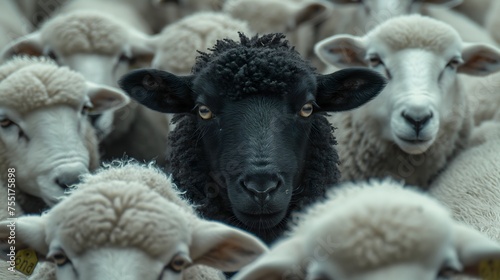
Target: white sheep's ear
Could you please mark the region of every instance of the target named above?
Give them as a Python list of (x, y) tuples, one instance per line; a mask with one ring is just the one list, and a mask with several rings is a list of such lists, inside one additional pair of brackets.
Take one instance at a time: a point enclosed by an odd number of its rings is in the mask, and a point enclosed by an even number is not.
[(18, 55), (41, 56), (43, 55), (43, 49), (44, 49), (42, 40), (40, 32), (35, 32), (30, 34), (14, 40), (7, 45), (2, 49), (0, 57), (1, 57), (2, 61), (6, 61), (13, 56)]
[[(29, 248), (33, 249), (43, 256), (45, 256), (48, 252), (48, 245), (45, 240), (46, 239), (45, 232), (45, 220), (44, 216), (24, 216), (11, 221), (8, 220), (0, 222), (0, 246), (2, 250), (1, 258), (7, 257), (4, 252), (10, 253), (11, 246), (14, 246), (16, 251), (23, 249)], [(11, 236), (14, 236), (15, 244), (13, 242)], [(11, 233), (14, 232), (14, 235)]]
[(451, 8), (455, 7), (459, 5), (464, 1), (462, 0), (423, 0), (422, 2), (426, 4), (438, 5), (442, 7)]
[(455, 239), (455, 247), (460, 261), (464, 268), (464, 272), (469, 275), (476, 276), (480, 276), (485, 269), (487, 270), (490, 263), (491, 263), (491, 270), (494, 271), (493, 262), (500, 266), (500, 244), (488, 238), (479, 232), (462, 224), (457, 224), (454, 229), (456, 238)]
[(327, 4), (326, 2), (322, 1), (314, 1), (305, 3), (293, 12), (294, 16), (294, 23), (295, 27), (304, 24), (313, 24), (317, 23), (326, 18), (332, 13), (332, 7)]
[(263, 279), (270, 280), (293, 279), (303, 279), (303, 277), (299, 277), (303, 272), (300, 268), (305, 268), (308, 264), (302, 262), (307, 261), (307, 259), (302, 249), (303, 245), (302, 238), (294, 237), (281, 242), (271, 249), (271, 251), (261, 257), (254, 262), (244, 268), (231, 279), (236, 280), (246, 280)]
[(190, 255), (194, 264), (202, 264), (227, 272), (231, 272), (236, 271), (249, 264), (262, 254), (268, 250), (266, 245), (262, 243), (259, 239), (250, 234), (236, 228), (231, 227), (221, 223), (201, 220), (197, 224), (193, 232), (192, 239), (192, 243), (190, 247)]
[(462, 49), (462, 54), (463, 64), (458, 67), (458, 72), (461, 73), (477, 76), (483, 76), (491, 74), (500, 71), (500, 49), (496, 48), (496, 47), (484, 44), (479, 44), (465, 43)]
[(365, 66), (369, 66), (365, 60), (366, 52), (366, 46), (365, 39), (361, 37), (350, 35), (337, 35), (318, 42), (315, 46), (315, 53), (324, 63), (342, 68)]
[(92, 108), (89, 109), (89, 114), (93, 115), (97, 114), (101, 114), (106, 111), (111, 110), (116, 110), (126, 105), (130, 102), (130, 98), (124, 94), (121, 90), (115, 88), (102, 85), (98, 85), (87, 81), (87, 94), (92, 104)]

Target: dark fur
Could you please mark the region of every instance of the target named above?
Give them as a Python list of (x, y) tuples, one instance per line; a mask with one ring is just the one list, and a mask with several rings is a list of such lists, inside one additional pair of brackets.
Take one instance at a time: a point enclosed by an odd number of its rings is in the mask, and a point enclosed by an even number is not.
[[(224, 185), (216, 182), (216, 174), (211, 175), (209, 167), (206, 163), (205, 153), (199, 139), (200, 135), (196, 132), (196, 117), (190, 114), (179, 114), (172, 120), (178, 124), (176, 130), (171, 133), (169, 139), (172, 146), (171, 163), (171, 171), (176, 184), (185, 192), (187, 198), (196, 205), (199, 205), (198, 210), (205, 218), (216, 220), (235, 225), (241, 228), (246, 228), (233, 214)], [(324, 116), (317, 114), (313, 122), (314, 128), (311, 132), (305, 167), (300, 186), (294, 192), (287, 216), (293, 211), (299, 210), (323, 197), (327, 188), (336, 183), (340, 177), (340, 173), (338, 169), (339, 158), (334, 146), (336, 142), (332, 135), (333, 129)], [(261, 232), (255, 233), (266, 242), (271, 242), (281, 235), (286, 228), (287, 218), (276, 227), (272, 229), (265, 229)]]
[[(314, 71), (308, 64), (304, 63), (298, 52), (294, 51), (283, 39), (283, 35), (275, 35), (251, 39), (241, 36), (241, 43), (230, 40), (218, 41), (210, 54), (203, 53), (197, 58), (197, 62), (193, 69), (195, 75), (209, 70), (213, 79), (225, 84), (229, 84), (234, 90), (219, 93), (226, 93), (225, 97), (235, 101), (250, 95), (258, 94), (264, 92), (274, 94), (287, 94), (290, 89), (289, 85), (297, 79), (297, 74), (301, 74)], [(210, 168), (206, 163), (206, 157), (202, 146), (199, 141), (200, 137), (196, 124), (196, 115), (188, 114), (176, 115), (174, 120), (177, 124), (177, 129), (171, 133), (169, 140), (172, 148), (171, 161), (171, 170), (176, 182), (180, 188), (186, 191), (187, 198), (195, 204), (199, 205), (198, 210), (204, 217), (217, 220), (243, 228), (247, 228), (233, 214), (224, 184), (217, 174), (210, 174)], [(336, 143), (332, 135), (333, 129), (323, 115), (315, 114), (305, 161), (307, 163), (303, 172), (300, 186), (294, 191), (288, 213), (299, 210), (324, 196), (326, 188), (336, 183), (340, 177), (337, 165), (339, 161), (337, 153), (334, 147)], [(255, 233), (265, 241), (269, 242), (280, 236), (285, 229), (287, 220), (285, 218), (278, 226), (271, 229), (266, 229)], [(262, 48), (259, 57), (251, 57), (256, 53), (247, 51), (246, 48)], [(289, 63), (294, 60), (300, 63)]]

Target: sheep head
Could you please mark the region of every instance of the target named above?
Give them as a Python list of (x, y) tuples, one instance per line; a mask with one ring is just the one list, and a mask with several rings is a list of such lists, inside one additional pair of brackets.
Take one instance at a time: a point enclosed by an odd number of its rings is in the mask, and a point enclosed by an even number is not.
[[(105, 278), (111, 280), (167, 280), (182, 279), (184, 269), (193, 265), (202, 264), (224, 271), (235, 271), (246, 265), (268, 249), (256, 238), (249, 234), (221, 223), (202, 220), (178, 205), (164, 198), (144, 184), (136, 182), (112, 181), (104, 181), (96, 184), (82, 184), (66, 198), (42, 216), (25, 216), (17, 220), (15, 224), (16, 240), (15, 249), (33, 248), (43, 261), (50, 261), (56, 264), (56, 278), (65, 280), (80, 279), (96, 280)], [(9, 221), (1, 221), (0, 226), (0, 245), (11, 250), (7, 240), (10, 234)]]
[[(0, 153), (4, 166), (16, 169), (16, 182), (20, 191), (43, 199), (46, 204), (54, 205), (67, 187), (77, 182), (80, 175), (98, 166), (97, 145), (94, 132), (87, 120), (87, 115), (111, 111), (125, 105), (130, 99), (118, 90), (89, 83), (79, 74), (64, 67), (59, 67), (50, 60), (44, 59), (16, 58), (0, 67)], [(6, 178), (6, 174), (2, 174), (1, 178)]]
[[(179, 76), (158, 70), (136, 70), (123, 77), (120, 82), (121, 87), (133, 98), (151, 109), (167, 113), (184, 113), (195, 123), (196, 129), (188, 137), (196, 141), (203, 151), (197, 160), (200, 168), (204, 168), (221, 189), (221, 195), (227, 199), (234, 216), (247, 228), (253, 230), (273, 228), (281, 222), (288, 213), (293, 194), (307, 188), (304, 177), (305, 166), (315, 164), (316, 158), (310, 158), (311, 138), (322, 137), (321, 142), (330, 147), (331, 127), (326, 128), (321, 136), (315, 135), (325, 112), (349, 110), (360, 106), (372, 98), (384, 87), (385, 81), (378, 73), (361, 69), (350, 69), (327, 75), (317, 75), (300, 56), (282, 40), (284, 36), (280, 34), (271, 34), (250, 39), (241, 34), (241, 43), (230, 40), (218, 41), (211, 54), (205, 54), (199, 57), (192, 76)], [(188, 174), (177, 174), (174, 170), (173, 177), (191, 176)], [(334, 156), (333, 152), (324, 159), (324, 164)], [(323, 186), (333, 183), (336, 178), (328, 182), (323, 182)], [(187, 189), (191, 187), (178, 183), (181, 188)], [(335, 172), (335, 164), (328, 173)], [(176, 159), (171, 159), (174, 167)], [(319, 197), (322, 191), (317, 189)]]
[(354, 112), (354, 121), (367, 123), (385, 140), (397, 144), (401, 150), (409, 154), (423, 154), (447, 131), (457, 131), (469, 117), (467, 108), (465, 92), (459, 78), (460, 73), (477, 76), (489, 75), (500, 70), (500, 49), (483, 44), (463, 43), (457, 32), (449, 25), (427, 17), (413, 15), (394, 18), (384, 23), (363, 37), (340, 35), (326, 39), (316, 44), (316, 54), (326, 63), (340, 67), (365, 66), (378, 71), (389, 80), (387, 86), (376, 100), (365, 107), (363, 111)]

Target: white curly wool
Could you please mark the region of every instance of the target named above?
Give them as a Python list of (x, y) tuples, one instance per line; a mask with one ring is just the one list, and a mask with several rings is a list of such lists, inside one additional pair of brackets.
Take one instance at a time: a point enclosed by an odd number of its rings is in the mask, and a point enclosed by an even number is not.
[(212, 47), (218, 41), (226, 38), (236, 40), (238, 39), (238, 32), (241, 32), (248, 36), (253, 36), (247, 22), (233, 18), (229, 15), (223, 13), (211, 12), (199, 12), (187, 17), (168, 26), (158, 35), (153, 40), (156, 50), (152, 64), (153, 68), (164, 70), (179, 75), (187, 75), (191, 73), (191, 68), (194, 66), (198, 51), (205, 52), (209, 52), (208, 48)]
[[(41, 256), (45, 256), (50, 260), (54, 254), (72, 261), (63, 266), (42, 265), (30, 279), (43, 280), (62, 279), (66, 280), (77, 279), (125, 279), (225, 279), (221, 271), (234, 271), (249, 263), (266, 250), (266, 246), (252, 235), (217, 222), (204, 221), (197, 217), (188, 203), (179, 198), (179, 192), (168, 177), (151, 164), (146, 165), (130, 162), (114, 162), (93, 174), (84, 176), (81, 183), (74, 188), (67, 197), (42, 216), (27, 216), (19, 218), (17, 222), (17, 237), (20, 243), (35, 249)], [(8, 233), (5, 222), (0, 222), (0, 240), (4, 240)], [(182, 270), (186, 269), (186, 273), (174, 272), (178, 269)]]
[(500, 162), (498, 158), (500, 154), (500, 122), (492, 120), (485, 122), (473, 130), (470, 146), (455, 158), (437, 178), (431, 185), (429, 190), (430, 194), (450, 209), (455, 219), (463, 222), (482, 232), (491, 238), (500, 242), (500, 197)]
[(347, 35), (337, 35), (317, 43), (315, 52), (325, 62), (341, 68), (357, 66), (366, 66), (385, 74), (388, 82), (382, 93), (370, 102), (356, 110), (334, 114), (330, 119), (338, 129), (336, 135), (341, 163), (340, 168), (343, 181), (389, 176), (402, 179), (408, 184), (426, 188), (432, 180), (446, 165), (448, 161), (467, 145), (473, 120), (469, 103), (467, 88), (464, 84), (464, 75), (477, 76), (484, 76), (500, 71), (500, 50), (492, 46), (480, 43), (474, 44), (464, 43), (456, 32), (451, 26), (431, 18), (418, 15), (396, 17), (380, 25), (363, 37)]
[(373, 181), (368, 182), (346, 183), (330, 191), (325, 201), (318, 203), (305, 212), (296, 215), (291, 231), (287, 236), (273, 247), (271, 251), (240, 271), (233, 279), (238, 280), (267, 279), (334, 279), (338, 280), (353, 279), (362, 280), (407, 279), (434, 280), (439, 273), (449, 269), (463, 271), (472, 267), (477, 268), (478, 261), (493, 258), (500, 258), (500, 244), (493, 242), (476, 231), (454, 221), (448, 211), (433, 198), (415, 189), (405, 187), (400, 183), (391, 180)]

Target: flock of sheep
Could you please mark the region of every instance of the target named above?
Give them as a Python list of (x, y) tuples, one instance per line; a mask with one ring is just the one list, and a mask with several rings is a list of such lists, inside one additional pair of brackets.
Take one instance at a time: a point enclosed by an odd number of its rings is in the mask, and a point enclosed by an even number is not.
[[(500, 279), (500, 20), (500, 0), (210, 0), (2, 0), (0, 4), (0, 212), (0, 279), (64, 280), (79, 279), (253, 279), (368, 280)], [(10, 270), (15, 261), (9, 256), (22, 249), (35, 250), (39, 260), (30, 277)]]

